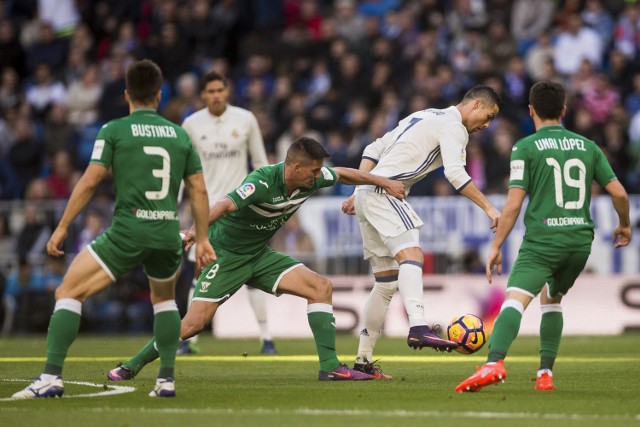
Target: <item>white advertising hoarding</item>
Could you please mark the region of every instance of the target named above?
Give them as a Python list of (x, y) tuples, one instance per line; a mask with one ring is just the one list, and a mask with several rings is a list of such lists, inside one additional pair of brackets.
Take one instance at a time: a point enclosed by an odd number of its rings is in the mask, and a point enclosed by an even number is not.
[[(564, 323), (564, 335), (618, 334), (631, 329), (640, 329), (640, 277), (636, 275), (582, 275), (563, 301)], [(494, 283), (489, 285), (483, 275), (424, 275), (424, 290), (425, 309), (428, 321), (446, 326), (454, 316), (466, 313), (478, 314), (486, 320), (499, 309), (507, 279), (507, 275), (495, 277)], [(338, 330), (356, 335), (362, 327), (362, 308), (373, 281), (371, 276), (331, 276), (334, 288), (333, 301), (335, 318)], [(274, 337), (312, 337), (306, 315), (306, 300), (288, 295), (279, 297), (268, 296), (269, 327)], [(221, 306), (214, 319), (215, 334), (219, 337), (251, 337), (260, 335), (243, 287), (237, 294)], [(389, 308), (385, 324), (385, 334), (389, 336), (407, 336), (408, 324), (400, 296), (397, 292)], [(539, 300), (535, 299), (525, 313), (520, 331), (526, 335), (537, 335), (540, 317)]]

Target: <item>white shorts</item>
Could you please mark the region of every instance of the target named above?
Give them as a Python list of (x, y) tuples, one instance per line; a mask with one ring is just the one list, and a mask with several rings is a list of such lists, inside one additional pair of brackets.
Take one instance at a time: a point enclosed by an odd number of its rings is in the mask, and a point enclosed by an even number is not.
[(408, 247), (419, 247), (418, 229), (424, 224), (407, 201), (399, 200), (384, 193), (380, 193), (359, 189), (355, 196), (355, 210), (363, 239), (364, 253), (364, 258), (368, 259), (372, 257), (394, 257), (399, 251)]

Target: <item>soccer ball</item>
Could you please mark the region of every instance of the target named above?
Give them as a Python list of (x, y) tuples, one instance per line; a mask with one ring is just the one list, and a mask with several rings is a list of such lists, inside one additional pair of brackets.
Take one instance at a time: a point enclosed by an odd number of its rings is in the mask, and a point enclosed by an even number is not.
[(465, 354), (470, 354), (474, 353), (482, 348), (486, 341), (483, 322), (478, 316), (471, 314), (465, 314), (454, 318), (447, 327), (447, 335), (449, 340), (458, 343), (457, 352)]

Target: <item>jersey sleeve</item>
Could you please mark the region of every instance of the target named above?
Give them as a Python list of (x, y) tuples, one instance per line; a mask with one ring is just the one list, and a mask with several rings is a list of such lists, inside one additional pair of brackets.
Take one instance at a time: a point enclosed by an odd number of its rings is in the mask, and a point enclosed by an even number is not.
[(249, 120), (248, 147), (252, 168), (257, 169), (269, 164), (267, 157), (264, 143), (257, 120), (253, 114), (251, 114)]
[(362, 156), (363, 159), (367, 159), (372, 161), (377, 164), (386, 146), (386, 142), (384, 138), (379, 138), (374, 141), (365, 147)]
[(602, 151), (598, 146), (595, 150), (595, 154), (596, 158), (594, 163), (595, 163), (594, 179), (600, 186), (604, 187), (610, 182), (617, 179), (617, 177), (611, 167), (606, 157)]
[(510, 160), (510, 169), (509, 188), (521, 188), (528, 192), (529, 186), (530, 169), (531, 167), (527, 152), (522, 146), (516, 143), (512, 149)]
[(239, 210), (250, 205), (262, 203), (270, 201), (268, 188), (263, 184), (266, 180), (265, 177), (254, 171), (247, 176), (241, 185), (227, 194), (227, 196), (233, 201), (237, 208)]
[(92, 152), (89, 163), (103, 165), (106, 169), (110, 168), (113, 160), (115, 138), (113, 138), (112, 133), (113, 126), (109, 127), (110, 123), (103, 125), (98, 134), (94, 143), (93, 151)]
[(438, 139), (440, 147), (445, 176), (454, 187), (459, 190), (472, 180), (465, 169), (466, 161), (466, 148), (468, 137), (465, 135), (461, 126), (453, 125), (449, 125), (444, 127)]
[(321, 173), (319, 178), (316, 181), (318, 188), (322, 188), (329, 187), (333, 186), (337, 184), (338, 174), (333, 169), (326, 166), (321, 167)]

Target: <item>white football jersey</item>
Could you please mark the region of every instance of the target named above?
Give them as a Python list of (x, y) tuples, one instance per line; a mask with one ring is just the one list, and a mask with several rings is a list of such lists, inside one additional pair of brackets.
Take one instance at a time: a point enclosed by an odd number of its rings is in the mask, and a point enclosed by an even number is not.
[(468, 132), (462, 123), (461, 114), (455, 106), (444, 109), (428, 109), (416, 112), (401, 120), (398, 126), (367, 146), (361, 156), (377, 163), (371, 173), (404, 182), (408, 194), (411, 186), (439, 167), (444, 166), (445, 175), (456, 189), (460, 189), (471, 180), (465, 169), (466, 161), (466, 148), (469, 138)]
[(249, 172), (249, 159), (253, 169), (268, 165), (267, 157), (263, 141), (256, 118), (250, 111), (237, 107), (227, 105), (225, 112), (220, 116), (215, 116), (209, 112), (208, 108), (201, 109), (186, 118), (182, 125), (190, 137), (199, 155), (202, 165), (204, 178), (210, 204), (214, 203), (222, 197), (240, 185)]

